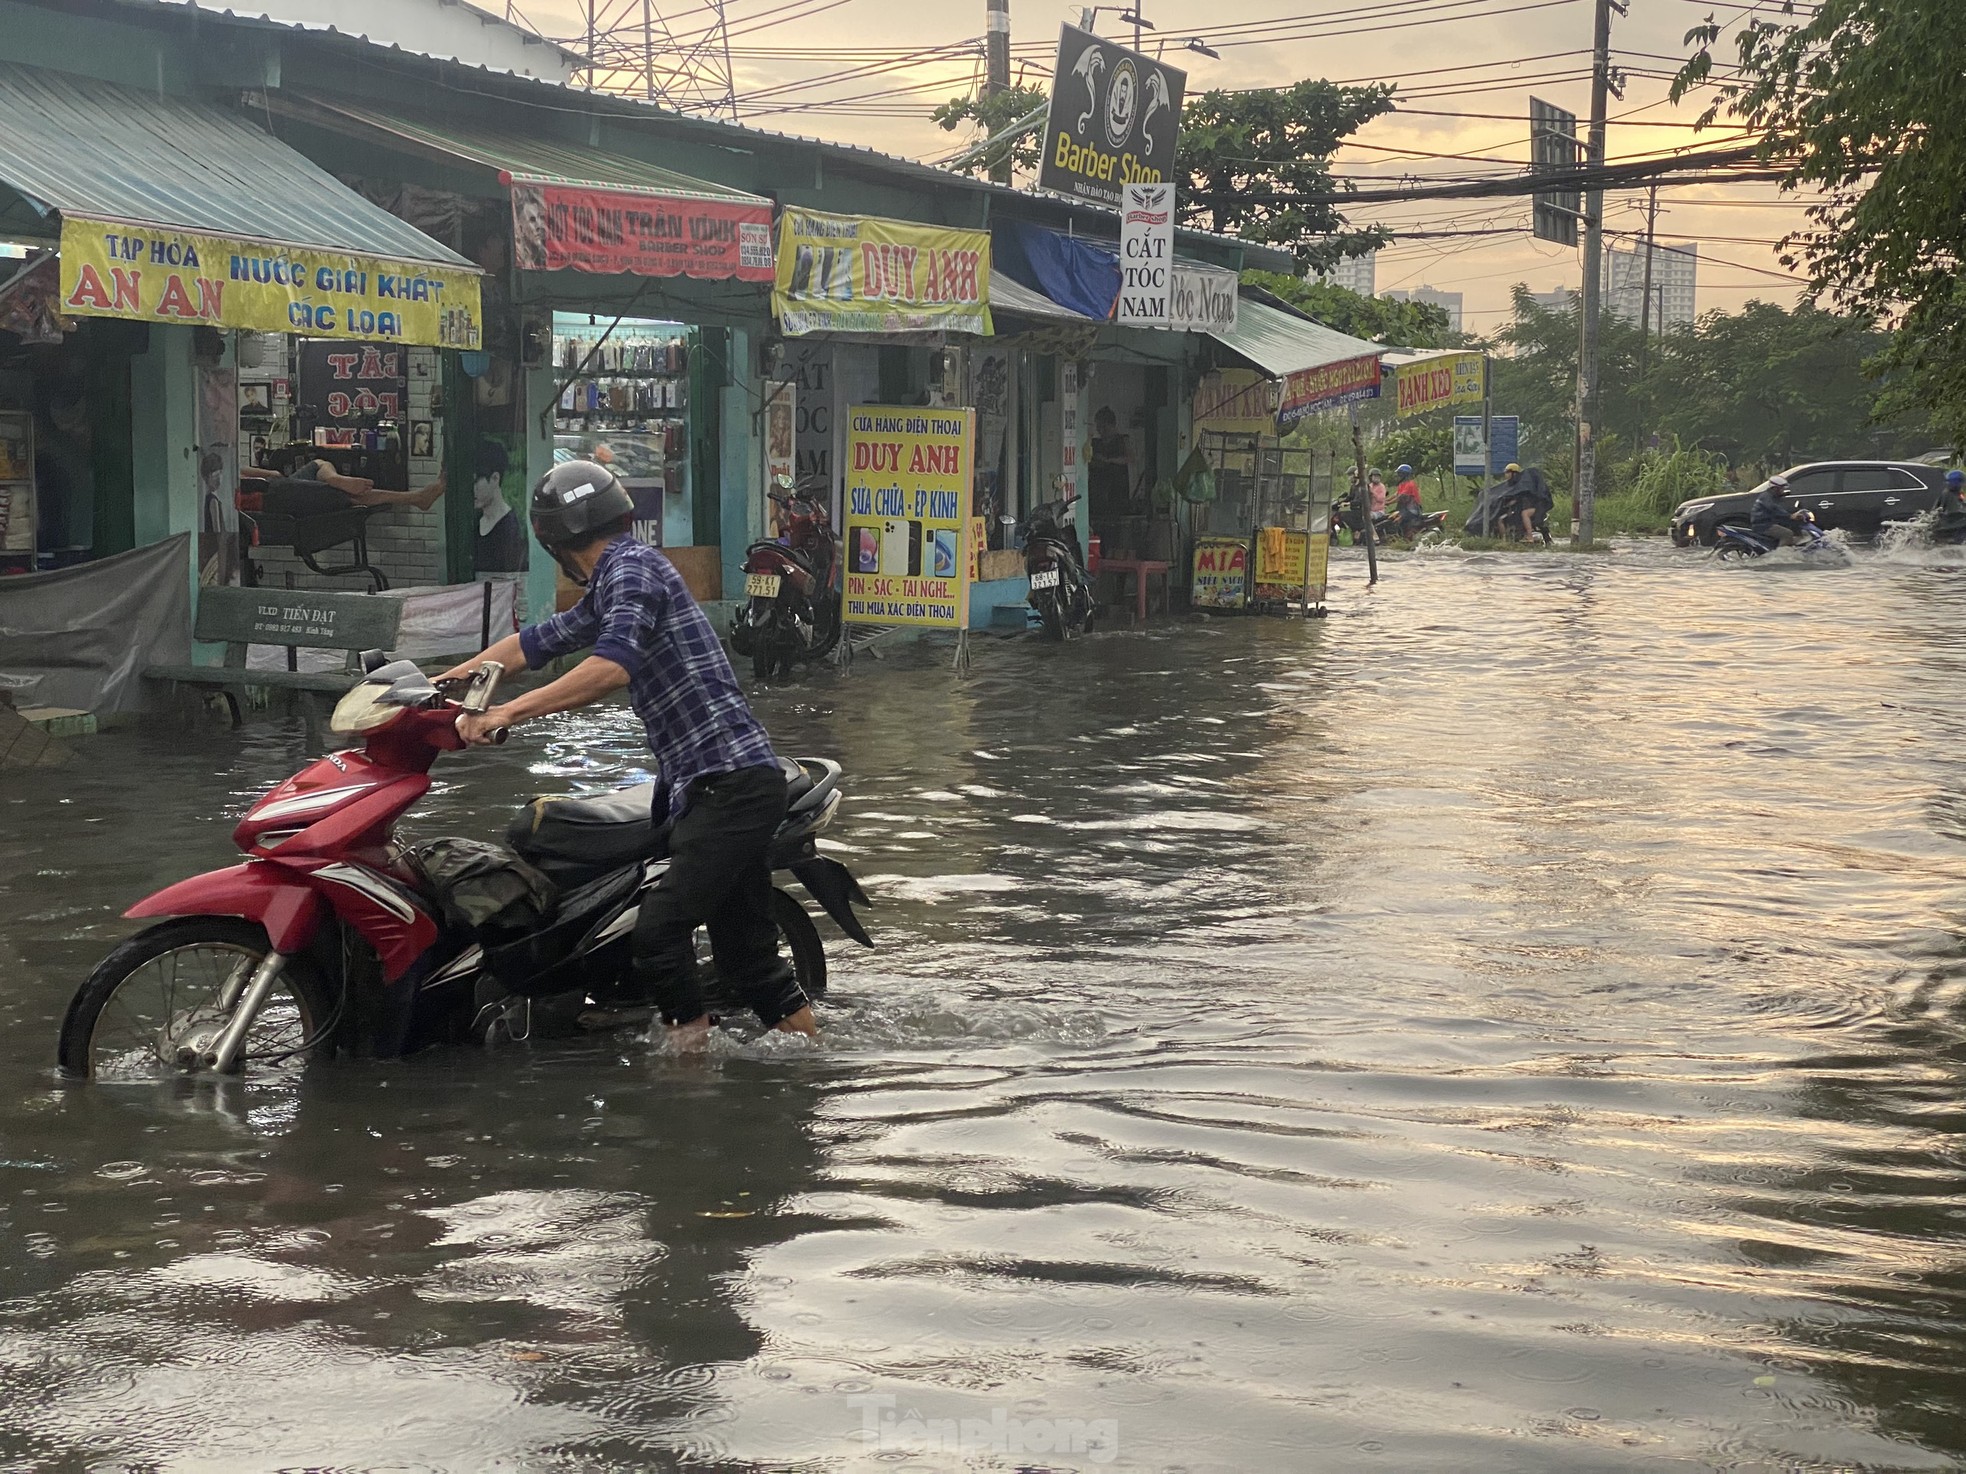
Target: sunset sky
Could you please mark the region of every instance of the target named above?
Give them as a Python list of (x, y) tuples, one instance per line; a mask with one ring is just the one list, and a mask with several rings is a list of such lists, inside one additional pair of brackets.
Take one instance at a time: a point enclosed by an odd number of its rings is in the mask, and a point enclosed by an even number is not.
[[(1147, 0), (1147, 51), (1163, 45), (1170, 61), (1193, 36), (1220, 52), (1220, 60), (1185, 51), (1190, 91), (1268, 86), (1310, 77), (1394, 83), (1408, 110), (1371, 123), (1337, 157), (1338, 172), (1366, 184), (1506, 170), (1527, 158), (1530, 94), (1587, 115), (1592, 11), (1589, 0), (1312, 0), (1288, 5), (1250, 0)], [(985, 0), (727, 0), (741, 119), (762, 127), (847, 141), (927, 160), (945, 158), (962, 142), (926, 120), (933, 105), (970, 90), (980, 75)], [(1418, 231), (1498, 230), (1504, 233), (1397, 242), (1378, 257), (1379, 290), (1426, 285), (1465, 293), (1468, 330), (1490, 332), (1503, 321), (1514, 282), (1542, 291), (1581, 280), (1577, 251), (1532, 240), (1526, 199), (1355, 206), (1352, 220)], [(1800, 287), (1777, 261), (1773, 243), (1803, 221), (1800, 205), (1758, 182), (1662, 189), (1659, 239), (1699, 241), (1699, 308), (1736, 309), (1751, 298), (1791, 303)], [(1631, 0), (1631, 16), (1613, 20), (1614, 64), (1629, 73), (1623, 100), (1611, 102), (1610, 158), (1718, 143), (1735, 135), (1725, 124), (1699, 135), (1688, 127), (1700, 109), (1667, 102), (1667, 77), (1686, 53), (1684, 33), (1710, 14), (1736, 23), (1751, 6), (1714, 0)], [(1080, 6), (1012, 0), (1013, 74), (1044, 87), (1060, 23), (1079, 19)], [(585, 14), (573, 0), (521, 5), (524, 17), (556, 37), (579, 34)], [(1644, 193), (1607, 194), (1607, 229), (1642, 230)], [(678, 36), (700, 31), (709, 12), (698, 2), (656, 8)], [(1095, 19), (1101, 34), (1130, 40), (1131, 28), (1108, 6)], [(600, 14), (641, 14), (640, 0), (611, 0)], [(1428, 156), (1477, 155), (1474, 162)]]

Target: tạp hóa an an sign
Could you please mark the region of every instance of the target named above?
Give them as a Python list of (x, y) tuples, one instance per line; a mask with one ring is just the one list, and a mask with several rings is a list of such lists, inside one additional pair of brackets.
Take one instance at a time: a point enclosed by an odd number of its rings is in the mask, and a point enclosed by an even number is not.
[(846, 565), (844, 615), (846, 623), (915, 625), (960, 630), (967, 627), (971, 560), (963, 542), (972, 532), (971, 505), (975, 442), (974, 409), (915, 409), (863, 405), (848, 410), (845, 480)]
[(1403, 417), (1449, 406), (1479, 402), (1484, 396), (1484, 356), (1478, 353), (1465, 353), (1432, 358), (1400, 365), (1396, 371), (1397, 415)]
[(787, 208), (780, 218), (773, 307), (783, 332), (791, 337), (817, 331), (876, 334), (941, 330), (988, 336), (994, 332), (987, 295), (991, 261), (989, 232), (928, 226), (875, 217), (844, 216)]
[(1070, 196), (1120, 207), (1124, 184), (1158, 183), (1171, 178), (1185, 89), (1185, 73), (1068, 24), (1062, 27), (1040, 165), (1039, 186)]
[(80, 315), (473, 350), (483, 345), (479, 274), (469, 270), (348, 253), (295, 248), (186, 231), (133, 226), (70, 215), (63, 220), (61, 246), (61, 310)]
[(516, 179), (511, 182), (515, 263), (521, 270), (572, 270), (595, 273), (771, 281), (774, 272), (770, 204), (765, 202), (662, 195)]

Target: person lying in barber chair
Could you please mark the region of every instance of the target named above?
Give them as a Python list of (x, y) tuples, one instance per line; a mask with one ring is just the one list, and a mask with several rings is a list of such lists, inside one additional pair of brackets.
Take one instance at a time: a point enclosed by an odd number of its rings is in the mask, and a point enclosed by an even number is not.
[(358, 508), (384, 508), (410, 505), (427, 512), (442, 498), (447, 487), (444, 475), (420, 490), (386, 490), (376, 488), (371, 480), (342, 474), (324, 459), (305, 462), (287, 475), (261, 467), (242, 467), (238, 507), (246, 513), (261, 512), (301, 519), (322, 516)]

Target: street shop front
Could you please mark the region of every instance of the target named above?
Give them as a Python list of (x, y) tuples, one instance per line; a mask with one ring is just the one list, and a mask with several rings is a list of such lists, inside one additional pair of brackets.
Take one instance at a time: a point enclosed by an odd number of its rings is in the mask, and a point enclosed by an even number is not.
[[(485, 369), (470, 386), (471, 440), (506, 452), (503, 499), (523, 527), (529, 487), (556, 461), (587, 455), (615, 465), (637, 500), (636, 536), (664, 548), (701, 600), (721, 598), (729, 559), (723, 488), (727, 458), (741, 475), (749, 465), (753, 343), (762, 335), (773, 268), (770, 200), (591, 143), (592, 120), (514, 102), (494, 119), (318, 90), (280, 90), (267, 96), (297, 147), (338, 160), (372, 197), (426, 229), (451, 235), (488, 273)], [(536, 610), (568, 602), (576, 593), (542, 555), (531, 559), (527, 599)]]
[(1190, 573), (1194, 607), (1218, 610), (1298, 608), (1312, 614), (1323, 608), (1334, 496), (1345, 481), (1346, 456), (1327, 452), (1325, 459), (1290, 435), (1312, 416), (1341, 410), (1380, 395), (1382, 346), (1337, 331), (1271, 301), (1245, 295), (1235, 326), (1213, 335), (1229, 359), (1199, 381), (1193, 408), (1196, 448), (1181, 481), (1196, 526)]
[[(241, 517), (242, 477), (257, 451), (311, 453), (316, 445), (294, 446), (294, 362), (287, 345), (308, 339), (360, 359), (373, 346), (404, 364), (413, 353), (454, 358), (482, 347), (480, 272), (471, 261), (366, 200), (251, 120), (191, 98), (11, 63), (0, 65), (0, 234), (25, 250), (0, 283), (0, 571), (72, 566), (190, 533), (188, 583), (219, 584), (250, 579), (270, 523), (289, 546), (297, 542), (294, 516)], [(373, 459), (409, 456), (408, 403), (399, 397), (390, 416), (376, 415), (361, 450)], [(362, 523), (352, 503), (335, 507), (339, 527)]]
[[(987, 231), (789, 207), (780, 214), (772, 307), (782, 339), (765, 392), (791, 433), (789, 447), (767, 436), (767, 465), (782, 463), (788, 448), (795, 479), (825, 483), (844, 551), (843, 614), (849, 633), (904, 627), (961, 633), (971, 622), (970, 587), (985, 579), (990, 517), (999, 505), (1007, 390), (999, 358), (987, 351), (994, 335), (990, 236)], [(775, 533), (761, 486), (751, 510), (761, 537)]]

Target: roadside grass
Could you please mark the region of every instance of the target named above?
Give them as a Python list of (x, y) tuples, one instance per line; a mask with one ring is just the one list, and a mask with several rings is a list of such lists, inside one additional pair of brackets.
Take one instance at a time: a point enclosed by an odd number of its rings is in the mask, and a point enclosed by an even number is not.
[[(1595, 532), (1597, 539), (1589, 548), (1574, 548), (1565, 532), (1572, 520), (1572, 502), (1568, 496), (1557, 496), (1549, 520), (1554, 542), (1551, 547), (1496, 538), (1485, 538), (1460, 532), (1474, 511), (1475, 494), (1458, 488), (1443, 499), (1431, 485), (1432, 496), (1424, 503), (1429, 511), (1446, 509), (1448, 516), (1442, 533), (1447, 541), (1469, 551), (1537, 552), (1550, 551), (1605, 551), (1609, 545), (1601, 539), (1612, 537), (1647, 537), (1667, 534), (1670, 524), (1670, 513), (1659, 511), (1644, 495), (1633, 493), (1598, 498), (1596, 505)], [(1388, 551), (1403, 551), (1401, 545), (1395, 544)]]

